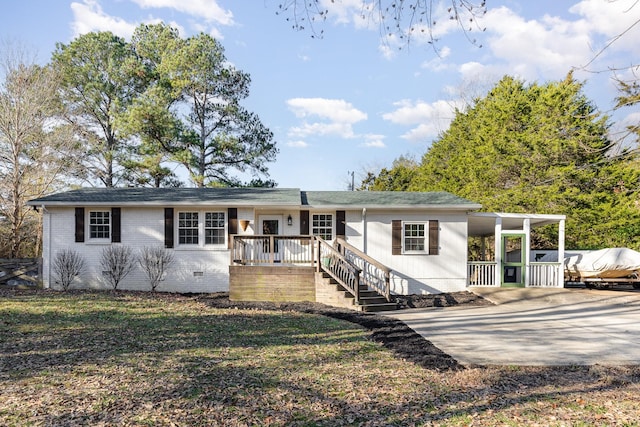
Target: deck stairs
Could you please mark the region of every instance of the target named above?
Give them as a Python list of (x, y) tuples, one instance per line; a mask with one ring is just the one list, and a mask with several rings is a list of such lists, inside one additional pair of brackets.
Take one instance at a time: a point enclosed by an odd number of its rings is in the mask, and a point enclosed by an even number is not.
[(399, 306), (398, 302), (393, 301), (391, 302), (387, 301), (385, 297), (374, 290), (368, 289), (366, 285), (360, 285), (360, 298), (358, 302), (355, 301), (355, 297), (333, 278), (328, 274), (324, 272), (316, 273), (316, 301), (336, 307), (347, 308), (364, 312), (376, 312), (397, 310)]

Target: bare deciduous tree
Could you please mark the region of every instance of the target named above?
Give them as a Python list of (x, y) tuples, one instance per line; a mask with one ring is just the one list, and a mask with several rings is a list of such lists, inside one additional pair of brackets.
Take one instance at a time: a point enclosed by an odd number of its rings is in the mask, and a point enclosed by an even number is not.
[(148, 277), (152, 291), (155, 292), (158, 285), (164, 278), (167, 269), (173, 261), (173, 253), (168, 251), (163, 246), (157, 246), (153, 247), (142, 247), (138, 261), (141, 267)]
[[(15, 257), (36, 255), (35, 244), (38, 226), (37, 215), (26, 208), (26, 201), (52, 192), (59, 188), (60, 180), (63, 174), (73, 162), (70, 152), (76, 144), (56, 119), (60, 112), (57, 100), (58, 74), (50, 68), (36, 65), (23, 48), (6, 43), (0, 45), (0, 215), (6, 217), (7, 235), (2, 256)], [(34, 243), (28, 249), (26, 243)]]
[(103, 278), (112, 289), (115, 291), (122, 280), (135, 269), (136, 263), (136, 258), (131, 247), (118, 245), (114, 245), (103, 248), (101, 256), (101, 262)]
[(64, 291), (68, 290), (71, 284), (77, 276), (78, 277), (85, 270), (86, 264), (84, 258), (77, 251), (70, 249), (63, 249), (62, 251), (58, 252), (53, 260), (53, 264), (52, 266), (57, 284), (58, 282)]
[(386, 40), (395, 39), (399, 41), (399, 47), (402, 48), (402, 44), (408, 45), (414, 39), (421, 39), (433, 46), (438, 41), (439, 27), (445, 27), (447, 22), (454, 22), (472, 44), (480, 46), (477, 40), (471, 37), (471, 32), (475, 30), (485, 31), (477, 22), (487, 12), (486, 0), (448, 0), (444, 1), (428, 0), (360, 0), (344, 2), (339, 0), (333, 0), (329, 3), (322, 0), (282, 0), (277, 13), (285, 16), (295, 30), (310, 30), (313, 37), (322, 37), (324, 30), (317, 31), (317, 26), (332, 15), (344, 21), (344, 16), (359, 16), (359, 18), (379, 25), (381, 37)]

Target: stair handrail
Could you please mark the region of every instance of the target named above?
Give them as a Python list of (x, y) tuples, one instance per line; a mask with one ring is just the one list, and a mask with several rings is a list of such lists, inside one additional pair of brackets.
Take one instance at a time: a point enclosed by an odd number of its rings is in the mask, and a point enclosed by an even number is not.
[[(374, 289), (385, 297), (388, 302), (391, 302), (390, 279), (392, 270), (386, 266), (355, 247), (342, 238), (335, 238), (334, 245), (338, 252), (359, 268), (362, 272), (363, 277), (362, 280), (367, 286)], [(351, 258), (347, 252), (351, 252), (355, 259), (349, 259)], [(369, 267), (373, 267), (374, 271), (371, 271)]]
[(351, 262), (337, 250), (321, 237), (315, 236), (317, 244), (317, 272), (324, 271), (335, 280), (347, 291), (354, 297), (356, 303), (360, 303), (360, 285), (361, 269)]

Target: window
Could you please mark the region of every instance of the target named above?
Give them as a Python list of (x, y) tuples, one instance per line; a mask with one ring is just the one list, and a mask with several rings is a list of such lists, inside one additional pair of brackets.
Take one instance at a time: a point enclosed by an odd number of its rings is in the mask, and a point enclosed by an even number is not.
[(89, 214), (89, 235), (91, 239), (109, 239), (111, 236), (110, 211), (91, 211)]
[(199, 233), (198, 212), (180, 212), (178, 215), (178, 238), (179, 244), (192, 245), (197, 245), (199, 242)]
[(403, 228), (403, 248), (404, 252), (425, 252), (427, 247), (427, 236), (425, 230), (425, 223), (404, 223)]
[(333, 239), (333, 214), (314, 214), (312, 218), (312, 235), (321, 237), (322, 239), (329, 240)]
[(226, 217), (224, 212), (212, 212), (193, 211), (189, 212), (178, 212), (178, 225), (177, 236), (179, 245), (203, 246), (204, 245), (224, 245), (226, 237), (226, 226), (225, 221)]
[(207, 212), (205, 215), (205, 244), (216, 244), (220, 245), (225, 243), (225, 214), (222, 212)]

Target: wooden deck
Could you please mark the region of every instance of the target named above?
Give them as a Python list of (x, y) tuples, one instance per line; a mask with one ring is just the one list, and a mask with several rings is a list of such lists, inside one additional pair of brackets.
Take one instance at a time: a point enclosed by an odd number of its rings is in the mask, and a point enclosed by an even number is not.
[(318, 302), (370, 311), (387, 308), (396, 308), (390, 293), (390, 270), (349, 245), (343, 240), (336, 241), (335, 247), (322, 239), (312, 236), (254, 235), (233, 235), (232, 240), (230, 267), (230, 299), (238, 301), (253, 301), (298, 302), (303, 301)]

